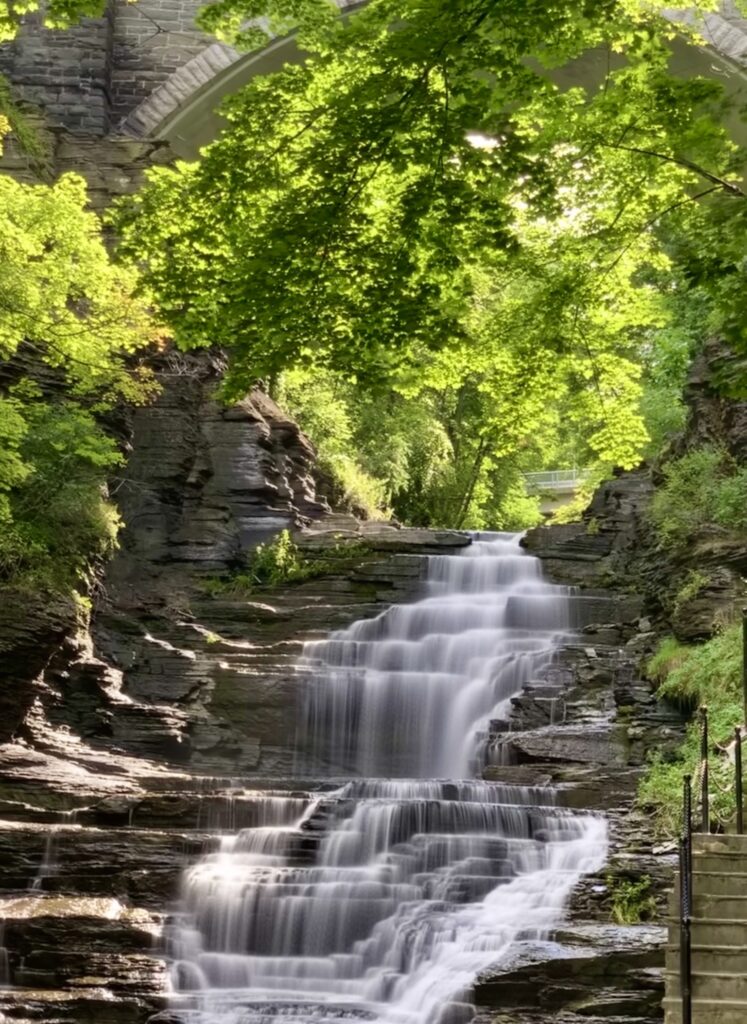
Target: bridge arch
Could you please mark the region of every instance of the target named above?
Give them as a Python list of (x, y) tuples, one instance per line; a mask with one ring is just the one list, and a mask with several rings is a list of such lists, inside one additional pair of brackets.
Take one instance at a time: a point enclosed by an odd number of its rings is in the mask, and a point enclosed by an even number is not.
[[(244, 55), (221, 43), (213, 43), (178, 69), (125, 119), (121, 128), (130, 135), (166, 139), (180, 156), (192, 159), (219, 131), (221, 121), (216, 111), (222, 99), (238, 90), (255, 76), (276, 70), (288, 63), (300, 61), (302, 57), (293, 36), (273, 40), (264, 48)], [(747, 20), (740, 15), (730, 0), (725, 0), (720, 11), (706, 16), (704, 30), (705, 43), (698, 45), (677, 39), (673, 45), (672, 69), (676, 74), (687, 75), (699, 74), (723, 80), (728, 92), (738, 98), (740, 107), (747, 105)], [(561, 86), (587, 83), (601, 77), (607, 64), (607, 54), (590, 53), (553, 73)], [(736, 109), (729, 128), (736, 139), (747, 144), (747, 129)], [(667, 13), (672, 21), (688, 23), (692, 17), (686, 12), (673, 9)], [(348, 9), (361, 5), (361, 0), (337, 0), (341, 8)]]
[[(290, 63), (300, 62), (303, 58), (294, 35), (271, 39), (266, 46), (248, 53), (241, 53), (226, 44), (214, 42), (177, 69), (127, 116), (120, 127), (123, 132), (140, 137), (166, 138), (180, 156), (194, 157), (200, 147), (214, 139), (220, 125), (220, 119), (216, 112), (221, 100), (237, 91), (254, 77), (275, 71)], [(365, 0), (335, 0), (343, 13), (362, 6)]]

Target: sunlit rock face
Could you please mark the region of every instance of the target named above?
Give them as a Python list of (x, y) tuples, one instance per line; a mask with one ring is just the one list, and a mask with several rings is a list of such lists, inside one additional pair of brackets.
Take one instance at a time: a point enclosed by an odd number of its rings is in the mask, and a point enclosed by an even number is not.
[(107, 568), (106, 588), (121, 607), (144, 605), (154, 595), (164, 596), (173, 590), (179, 571), (217, 571), (236, 564), (259, 543), (281, 530), (321, 516), (329, 510), (324, 499), (316, 499), (312, 470), (314, 451), (304, 433), (263, 392), (256, 390), (231, 407), (220, 405), (215, 396), (223, 366), (218, 355), (181, 356), (175, 353), (164, 358), (156, 373), (163, 390), (153, 404), (132, 411), (129, 426), (131, 452), (124, 480), (116, 496), (125, 527), (120, 538), (120, 550)]
[(256, 826), (224, 837), (221, 847), (185, 872), (182, 917), (169, 935), (180, 1018), (205, 1024), (258, 1024), (288, 1017), (307, 1022), (351, 1015), (398, 1024), (433, 1024), (470, 1018), (470, 988), (479, 973), (507, 956), (520, 941), (544, 939), (561, 918), (568, 896), (583, 873), (601, 868), (607, 852), (605, 818), (557, 809), (552, 787), (523, 787), (473, 780), (476, 773), (501, 754), (490, 741), (491, 720), (505, 716), (512, 697), (551, 664), (559, 647), (583, 621), (583, 599), (541, 580), (538, 561), (520, 551), (518, 536), (485, 535), (459, 555), (430, 557), (422, 600), (397, 607), (305, 646), (299, 666), (308, 694), (300, 709), (298, 770), (317, 778), (354, 777), (325, 793), (268, 794)]

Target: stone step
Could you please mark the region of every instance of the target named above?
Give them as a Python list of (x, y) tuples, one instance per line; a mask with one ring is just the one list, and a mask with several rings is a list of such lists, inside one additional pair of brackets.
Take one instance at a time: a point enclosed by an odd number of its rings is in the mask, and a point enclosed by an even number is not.
[(695, 833), (693, 836), (693, 853), (694, 859), (703, 854), (742, 854), (747, 858), (747, 835), (725, 834), (714, 835)]
[[(745, 1024), (747, 1020), (747, 1001), (704, 998), (693, 999), (692, 1009), (693, 1013), (693, 1024)], [(666, 997), (663, 1002), (665, 1014), (665, 1024), (682, 1024), (682, 1005), (680, 997)]]
[(725, 851), (716, 853), (693, 853), (693, 871), (708, 873), (738, 873), (747, 874), (747, 854), (736, 851)]
[[(692, 877), (692, 890), (694, 894), (713, 896), (740, 896), (747, 895), (747, 871), (740, 870), (738, 864), (732, 869), (732, 862), (722, 863), (722, 858), (718, 857), (719, 862), (706, 870), (701, 868), (699, 862), (695, 862)], [(679, 894), (680, 890), (679, 881), (679, 876), (677, 873), (674, 886), (669, 896), (670, 907), (678, 908)]]
[[(711, 896), (734, 896), (739, 897), (747, 894), (747, 870), (732, 869), (729, 865), (726, 870), (701, 870), (699, 865), (694, 865), (693, 874), (693, 893)], [(744, 864), (747, 868), (747, 858)]]
[[(722, 971), (731, 974), (743, 974), (747, 976), (747, 945), (735, 946), (719, 946), (691, 944), (692, 969), (696, 972), (706, 972), (710, 973)], [(666, 955), (666, 969), (673, 974), (678, 974), (680, 969), (680, 959), (679, 946), (670, 944), (667, 948)]]
[(701, 893), (694, 889), (692, 904), (692, 918), (701, 921), (707, 921), (726, 918), (747, 923), (747, 895), (713, 895)]
[[(693, 945), (706, 946), (740, 946), (747, 943), (747, 921), (725, 918), (704, 920), (694, 919), (691, 924), (691, 941)], [(679, 939), (679, 922), (671, 922), (669, 936), (669, 944), (678, 949)]]
[[(696, 970), (693, 964), (692, 981), (692, 988), (693, 998), (741, 1002), (747, 1007), (747, 976), (741, 973), (731, 973), (725, 970), (711, 971)], [(665, 971), (666, 987), (667, 996), (674, 997), (681, 995), (679, 970), (675, 971)], [(747, 1021), (746, 1015), (743, 1021)]]

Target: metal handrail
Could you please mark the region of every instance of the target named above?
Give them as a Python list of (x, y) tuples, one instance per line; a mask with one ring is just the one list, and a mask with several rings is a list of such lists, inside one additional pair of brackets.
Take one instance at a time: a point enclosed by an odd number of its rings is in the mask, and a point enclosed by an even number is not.
[(742, 731), (740, 725), (735, 728), (735, 790), (736, 812), (736, 830), (738, 835), (744, 835), (743, 804), (743, 781), (742, 758)]
[(692, 896), (692, 800), (691, 777), (687, 774), (683, 780), (683, 825), (679, 848), (680, 880), (680, 982), (682, 1006), (682, 1024), (692, 1024), (692, 973), (691, 950)]
[[(706, 706), (702, 706), (699, 711), (701, 728), (700, 757), (694, 779), (689, 775), (683, 776), (683, 813), (682, 830), (679, 845), (680, 890), (680, 985), (682, 1005), (682, 1024), (692, 1024), (692, 920), (693, 874), (692, 848), (693, 842), (692, 799), (693, 791), (699, 792), (701, 805), (701, 829), (704, 834), (710, 834), (709, 763), (709, 746), (708, 711)], [(747, 727), (736, 726), (734, 731), (735, 809), (735, 827), (737, 835), (744, 835), (743, 760), (742, 744)], [(747, 607), (742, 614), (743, 663), (742, 672), (745, 723), (747, 723)]]
[(708, 711), (705, 705), (700, 708), (701, 724), (701, 797), (702, 833), (710, 833), (709, 779), (709, 768), (708, 757), (709, 753), (708, 740)]

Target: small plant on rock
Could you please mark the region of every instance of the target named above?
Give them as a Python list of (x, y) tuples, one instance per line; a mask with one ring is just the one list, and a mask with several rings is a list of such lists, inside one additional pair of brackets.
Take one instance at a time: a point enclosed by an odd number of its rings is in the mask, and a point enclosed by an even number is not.
[(371, 555), (371, 548), (363, 541), (353, 541), (337, 540), (334, 545), (323, 550), (322, 557), (309, 557), (292, 539), (288, 530), (282, 530), (272, 541), (259, 545), (249, 558), (245, 569), (235, 573), (228, 578), (209, 577), (202, 580), (203, 590), (214, 597), (241, 598), (252, 594), (258, 589), (285, 585), (341, 572), (341, 564)]
[(701, 593), (701, 591), (709, 584), (709, 577), (700, 571), (692, 568), (687, 574), (683, 583), (678, 590), (675, 596), (673, 604), (673, 610), (675, 615)]
[(615, 923), (622, 925), (630, 925), (653, 920), (657, 913), (656, 903), (652, 888), (652, 881), (649, 875), (644, 875), (637, 879), (608, 877), (607, 883), (611, 891), (612, 901), (611, 916)]

